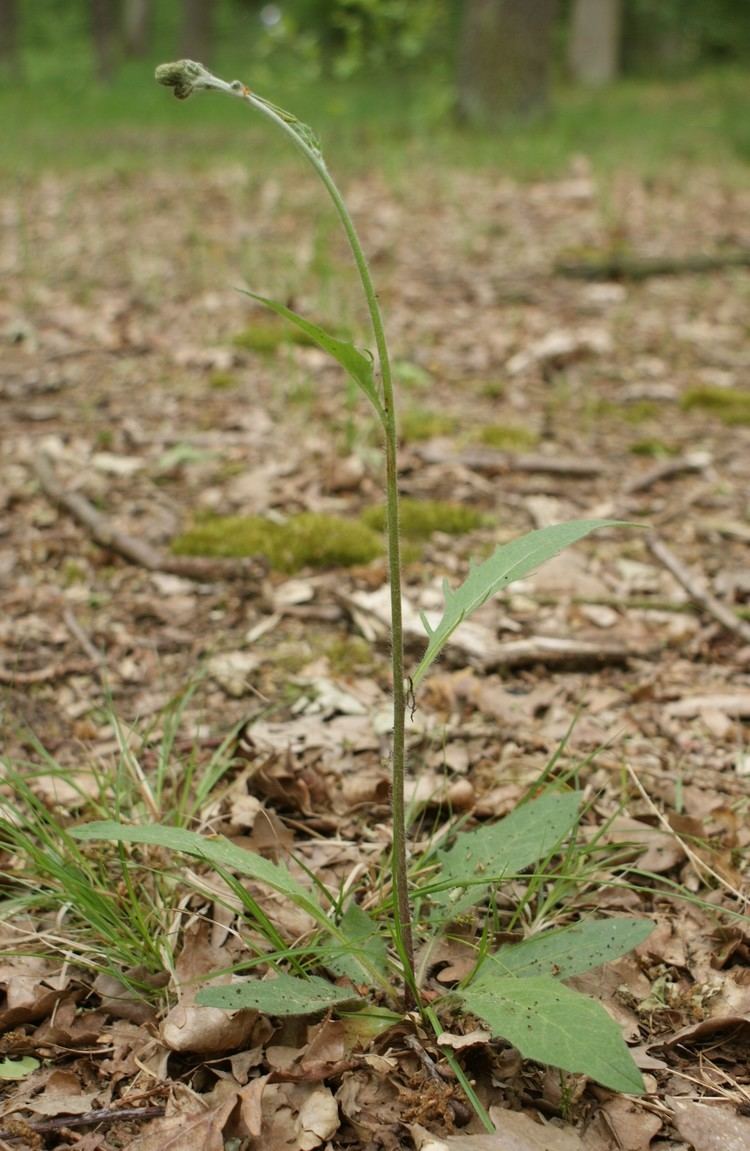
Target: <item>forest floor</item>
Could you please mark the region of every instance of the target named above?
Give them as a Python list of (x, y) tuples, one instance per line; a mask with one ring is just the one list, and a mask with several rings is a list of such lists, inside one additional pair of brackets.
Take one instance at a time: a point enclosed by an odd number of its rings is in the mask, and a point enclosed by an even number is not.
[[(713, 170), (672, 171), (648, 180), (621, 171), (600, 180), (581, 158), (560, 178), (521, 184), (493, 171), (415, 169), (345, 179), (345, 192), (372, 261), (396, 361), (402, 416), (401, 493), (415, 500), (446, 500), (481, 512), (477, 527), (459, 537), (436, 531), (407, 552), (405, 597), (414, 612), (436, 608), (443, 576), (457, 584), (472, 557), (523, 531), (569, 518), (604, 515), (648, 525), (598, 533), (487, 605), (426, 681), (409, 728), (412, 837), (418, 843), (453, 814), (482, 821), (509, 813), (574, 728), (550, 775), (577, 783), (586, 801), (582, 840), (605, 827), (612, 860), (573, 878), (553, 923), (593, 914), (646, 914), (656, 929), (637, 951), (576, 984), (599, 998), (620, 1024), (646, 1079), (647, 1095), (631, 1099), (520, 1060), (499, 1040), (461, 1055), (501, 1132), (484, 1144), (445, 1079), (443, 1098), (399, 1028), (359, 1053), (335, 1021), (293, 1026), (260, 1019), (241, 1043), (224, 1032), (206, 1049), (198, 1028), (177, 1041), (168, 1026), (199, 975), (238, 961), (236, 917), (222, 906), (215, 879), (177, 887), (155, 950), (177, 957), (166, 998), (135, 1002), (115, 978), (119, 953), (66, 902), (66, 883), (17, 850), (3, 853), (7, 899), (32, 890), (38, 902), (6, 906), (0, 974), (3, 1054), (39, 1064), (0, 1090), (0, 1146), (115, 1148), (435, 1147), (607, 1151), (734, 1151), (750, 1145), (750, 934), (746, 911), (750, 694), (750, 269), (733, 266), (640, 278), (574, 279), (555, 270), (561, 260), (750, 252), (750, 186)], [(294, 164), (272, 171), (232, 164), (178, 176), (166, 170), (34, 174), (0, 188), (0, 425), (0, 672), (4, 760), (27, 778), (28, 793), (0, 792), (7, 819), (73, 824), (108, 814), (174, 821), (179, 799), (226, 755), (191, 824), (289, 861), (293, 854), (334, 888), (356, 869), (383, 869), (388, 854), (388, 639), (383, 617), (384, 561), (246, 575), (151, 570), (96, 542), (68, 499), (75, 492), (108, 528), (167, 557), (171, 540), (201, 516), (324, 513), (355, 519), (382, 496), (381, 454), (366, 412), (319, 349), (298, 344), (234, 288), (246, 285), (368, 343), (346, 247), (315, 187)], [(335, 1123), (321, 1135), (303, 1128), (301, 1115), (335, 1097)], [(304, 931), (288, 907), (273, 910), (285, 939)], [(448, 950), (429, 969), (435, 987), (451, 980)], [(410, 661), (422, 650), (418, 630), (407, 632)], [(438, 1076), (441, 1052), (422, 1035)]]

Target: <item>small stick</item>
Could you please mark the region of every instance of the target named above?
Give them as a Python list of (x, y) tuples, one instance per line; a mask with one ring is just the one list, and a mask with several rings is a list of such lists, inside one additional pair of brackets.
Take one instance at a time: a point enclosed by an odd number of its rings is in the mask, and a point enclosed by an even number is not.
[(4, 686), (17, 687), (34, 685), (64, 678), (70, 675), (91, 673), (92, 667), (91, 662), (76, 660), (65, 660), (37, 669), (26, 671), (19, 670), (15, 671), (0, 665), (0, 684)]
[(736, 888), (700, 857), (672, 827), (668, 820), (647, 793), (631, 764), (626, 761), (625, 765), (631, 779), (642, 798), (663, 829), (677, 842), (696, 870), (708, 874), (719, 884), (742, 904), (747, 905), (749, 901), (749, 897)]
[(32, 463), (43, 491), (52, 502), (67, 512), (87, 530), (96, 543), (147, 570), (164, 572), (200, 580), (215, 578), (248, 578), (258, 582), (266, 572), (263, 559), (250, 557), (243, 559), (219, 559), (208, 557), (183, 557), (167, 555), (148, 544), (113, 528), (84, 496), (61, 487), (55, 475), (48, 456), (42, 452)]
[(644, 474), (635, 478), (625, 485), (623, 495), (629, 495), (644, 491), (665, 479), (670, 479), (681, 474), (701, 472), (705, 470), (708, 462), (705, 453), (693, 453), (685, 456), (660, 463), (651, 468)]
[(695, 604), (730, 631), (738, 635), (746, 642), (750, 642), (750, 624), (741, 619), (728, 607), (717, 599), (680, 561), (656, 533), (650, 533), (646, 541), (649, 549), (654, 557), (660, 561), (688, 593)]
[[(160, 1106), (125, 1108), (105, 1108), (74, 1116), (62, 1116), (50, 1119), (23, 1123), (23, 1128), (34, 1133), (41, 1134), (54, 1132), (67, 1128), (81, 1127), (103, 1123), (109, 1123), (122, 1119), (147, 1119), (160, 1117), (165, 1114), (165, 1108)], [(0, 1130), (0, 1139), (16, 1141), (23, 1136), (11, 1128)]]

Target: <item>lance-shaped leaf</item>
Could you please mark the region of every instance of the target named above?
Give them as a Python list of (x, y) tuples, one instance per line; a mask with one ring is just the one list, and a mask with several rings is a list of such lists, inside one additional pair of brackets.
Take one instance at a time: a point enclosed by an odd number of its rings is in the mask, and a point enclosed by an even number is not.
[(490, 987), (496, 979), (513, 975), (525, 977), (545, 975), (560, 979), (566, 979), (617, 959), (643, 942), (654, 929), (651, 921), (626, 918), (609, 918), (582, 922), (558, 930), (546, 931), (532, 936), (517, 944), (504, 946), (485, 960), (472, 984), (475, 991)]
[(427, 671), (458, 626), (492, 596), (512, 582), (528, 575), (543, 563), (596, 529), (621, 525), (622, 521), (593, 519), (573, 521), (536, 530), (497, 548), (493, 555), (480, 564), (473, 564), (464, 582), (455, 591), (444, 581), (444, 597), (445, 603), (442, 618), (433, 630), (423, 613), (422, 622), (429, 639), (427, 650), (411, 678), (413, 688), (417, 687)]
[(97, 821), (71, 829), (71, 834), (79, 840), (121, 842), (153, 845), (202, 859), (220, 868), (227, 868), (263, 884), (294, 901), (296, 905), (310, 914), (320, 923), (327, 925), (329, 921), (325, 912), (309, 889), (302, 886), (282, 865), (276, 864), (251, 851), (236, 846), (223, 837), (211, 838), (185, 829), (159, 825), (130, 826), (111, 821)]
[(243, 290), (244, 293), (276, 314), (292, 323), (310, 339), (339, 363), (351, 377), (369, 400), (382, 420), (384, 416), (383, 408), (376, 388), (372, 357), (356, 348), (353, 344), (333, 336), (317, 325), (307, 320), (283, 304), (252, 292)]
[(300, 978), (281, 973), (276, 978), (267, 980), (249, 980), (227, 986), (208, 987), (200, 990), (195, 997), (198, 1004), (233, 1011), (253, 1008), (270, 1015), (289, 1016), (313, 1014), (345, 1003), (352, 1004), (358, 1001), (358, 996), (350, 990), (336, 986), (318, 977)]
[(568, 988), (557, 980), (546, 976), (523, 978), (509, 976), (496, 979), (476, 991), (472, 986), (459, 994), (463, 1005), (487, 1024), (494, 1035), (512, 1043), (524, 1057), (555, 1066), (575, 1074), (583, 1074), (613, 1090), (642, 1095), (644, 1088), (642, 1077), (624, 1041), (618, 1025), (600, 1004)]

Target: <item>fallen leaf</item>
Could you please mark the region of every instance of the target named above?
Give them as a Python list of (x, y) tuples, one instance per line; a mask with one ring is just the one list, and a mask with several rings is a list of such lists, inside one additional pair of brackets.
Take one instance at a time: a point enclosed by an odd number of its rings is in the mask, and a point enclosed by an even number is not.
[(713, 1106), (684, 1099), (671, 1098), (667, 1099), (674, 1111), (674, 1122), (679, 1134), (693, 1145), (694, 1151), (746, 1151), (750, 1145), (750, 1118), (739, 1115), (734, 1108), (724, 1105)]

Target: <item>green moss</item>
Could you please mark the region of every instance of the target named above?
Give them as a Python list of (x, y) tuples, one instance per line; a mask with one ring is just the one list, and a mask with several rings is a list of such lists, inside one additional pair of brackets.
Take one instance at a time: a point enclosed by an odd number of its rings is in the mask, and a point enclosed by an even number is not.
[(487, 398), (494, 399), (500, 398), (505, 394), (506, 386), (504, 380), (492, 379), (482, 383), (479, 389), (481, 395)]
[(324, 648), (332, 673), (342, 676), (360, 674), (371, 671), (374, 663), (374, 653), (370, 644), (362, 636), (348, 636), (335, 639)]
[(679, 450), (674, 447), (657, 438), (646, 438), (632, 442), (628, 450), (632, 455), (654, 458), (664, 458), (676, 455)]
[(690, 388), (682, 397), (681, 406), (685, 411), (698, 410), (711, 412), (724, 423), (731, 426), (750, 426), (750, 391), (744, 391), (731, 388), (711, 387)]
[(592, 408), (592, 413), (595, 418), (615, 420), (636, 426), (656, 418), (660, 413), (659, 405), (652, 400), (640, 400), (629, 403), (622, 403), (603, 399), (594, 401)]
[(510, 451), (521, 450), (535, 446), (539, 441), (539, 436), (529, 428), (504, 424), (490, 424), (480, 428), (479, 437), (481, 442), (490, 446)]
[(246, 350), (268, 355), (274, 352), (281, 346), (294, 344), (311, 346), (314, 342), (301, 330), (292, 325), (270, 320), (256, 322), (239, 332), (233, 337), (232, 342), (235, 346)]
[(214, 390), (229, 390), (234, 388), (238, 385), (236, 378), (232, 373), (224, 371), (216, 371), (211, 376), (209, 380), (209, 387)]
[[(459, 535), (480, 527), (485, 521), (483, 514), (473, 508), (448, 502), (402, 499), (400, 506), (400, 525), (403, 538), (408, 541), (422, 541), (428, 539), (433, 533), (438, 531), (454, 535)], [(362, 520), (369, 528), (383, 531), (385, 526), (385, 509), (381, 507), (374, 507), (363, 513)]]
[(261, 517), (224, 517), (208, 518), (195, 523), (191, 529), (174, 539), (171, 546), (174, 554), (237, 558), (248, 556), (264, 556), (274, 570), (290, 573), (305, 567), (329, 568), (368, 563), (383, 552), (382, 538), (362, 522), (323, 514), (303, 513), (291, 517), (283, 523), (276, 523)]
[(451, 416), (421, 408), (414, 407), (404, 411), (399, 422), (399, 434), (402, 442), (417, 442), (444, 435), (450, 435), (457, 430), (457, 420)]

